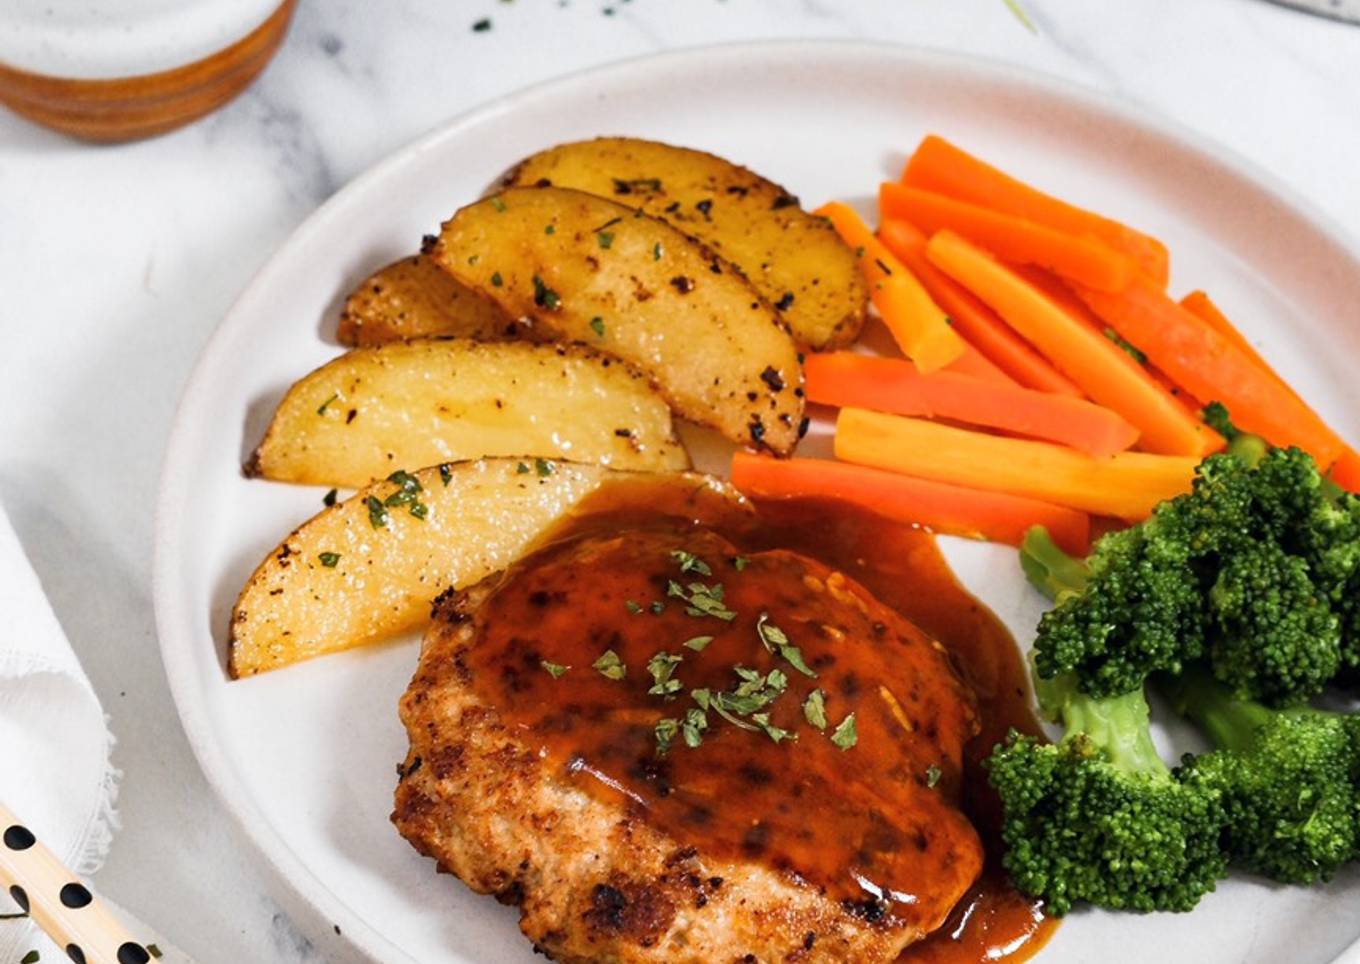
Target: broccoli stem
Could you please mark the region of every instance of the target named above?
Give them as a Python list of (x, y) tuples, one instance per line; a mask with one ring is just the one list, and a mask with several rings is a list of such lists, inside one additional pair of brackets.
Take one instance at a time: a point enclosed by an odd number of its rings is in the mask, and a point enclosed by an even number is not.
[(1268, 442), (1260, 436), (1248, 433), (1238, 433), (1228, 444), (1226, 451), (1246, 464), (1250, 468), (1256, 467), (1264, 458), (1271, 448)]
[(1041, 708), (1053, 718), (1062, 722), (1065, 728), (1064, 741), (1083, 738), (1106, 752), (1111, 763), (1120, 770), (1154, 776), (1170, 776), (1170, 770), (1160, 756), (1151, 738), (1149, 706), (1142, 688), (1118, 696), (1098, 699), (1080, 693), (1073, 674), (1061, 674), (1050, 680), (1037, 679), (1035, 685)]
[(1161, 688), (1179, 714), (1192, 720), (1200, 726), (1217, 748), (1243, 752), (1251, 746), (1257, 733), (1270, 722), (1274, 712), (1261, 704), (1236, 698), (1229, 689), (1219, 682), (1205, 666), (1192, 666), (1176, 677), (1166, 677), (1161, 682)]
[(1089, 577), (1089, 571), (1085, 562), (1068, 554), (1055, 543), (1045, 526), (1033, 526), (1026, 533), (1021, 545), (1020, 560), (1021, 566), (1029, 582), (1037, 589), (1051, 599), (1057, 600), (1061, 597), (1082, 592), (1086, 587)]

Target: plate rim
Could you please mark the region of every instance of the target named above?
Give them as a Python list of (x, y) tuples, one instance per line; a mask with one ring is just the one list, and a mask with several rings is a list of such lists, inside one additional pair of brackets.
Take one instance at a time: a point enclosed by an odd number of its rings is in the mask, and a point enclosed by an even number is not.
[[(1231, 171), (1296, 214), (1339, 250), (1360, 273), (1360, 242), (1326, 211), (1264, 166), (1178, 120), (1104, 90), (1044, 70), (1018, 65), (1002, 59), (939, 48), (885, 41), (834, 39), (776, 39), (695, 45), (612, 60), (538, 81), (457, 113), (370, 164), (305, 217), (272, 252), (233, 301), (197, 355), (177, 402), (161, 464), (153, 527), (152, 597), (160, 656), (178, 718), (204, 778), (251, 849), (254, 862), (301, 907), (334, 926), (338, 938), (373, 961), (416, 961), (335, 895), (264, 817), (218, 741), (210, 714), (198, 705), (192, 648), (202, 643), (192, 628), (197, 617), (172, 589), (182, 554), (189, 457), (197, 424), (189, 415), (201, 407), (208, 374), (223, 354), (222, 349), (280, 270), (281, 255), (326, 228), (339, 211), (414, 158), (475, 125), (557, 91), (563, 85), (606, 87), (611, 80), (642, 70), (674, 68), (715, 56), (754, 60), (773, 57), (887, 57), (910, 65), (966, 71), (993, 81), (1019, 82), (1061, 100), (1080, 103), (1136, 128), (1172, 140), (1206, 160)], [(1360, 959), (1359, 940), (1335, 960)]]

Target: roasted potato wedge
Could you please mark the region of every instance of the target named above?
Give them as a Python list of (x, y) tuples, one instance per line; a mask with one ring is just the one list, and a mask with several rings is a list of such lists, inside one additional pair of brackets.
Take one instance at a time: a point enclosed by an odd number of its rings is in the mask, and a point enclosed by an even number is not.
[(616, 359), (579, 346), (449, 339), (400, 342), (350, 351), (296, 382), (281, 402), (262, 441), (246, 466), (247, 474), (283, 481), (357, 488), (388, 475), (395, 469), (491, 456), (540, 456), (642, 471), (668, 471), (689, 468), (689, 457), (676, 437), (669, 407), (642, 374)]
[(586, 192), (555, 188), (515, 188), (467, 206), (446, 223), (431, 256), (460, 282), (491, 297), (510, 315), (520, 319), (528, 337), (580, 342), (616, 355), (647, 373), (678, 414), (715, 428), (730, 439), (784, 454), (792, 450), (803, 427), (802, 374), (796, 347), (782, 321), (746, 280), (706, 247), (662, 221)]
[(462, 285), (422, 253), (394, 261), (367, 278), (348, 296), (340, 318), (337, 335), (341, 343), (350, 346), (371, 346), (399, 340), (433, 336), (455, 336), (494, 341), (508, 337), (514, 323), (490, 300)]
[[(231, 618), (228, 667), (232, 677), (243, 677), (382, 639), (427, 623), (432, 602), (445, 588), (471, 585), (511, 563), (535, 544), (570, 510), (608, 482), (656, 479), (649, 474), (627, 473), (596, 466), (528, 459), (487, 459), (421, 469), (402, 481), (381, 481), (318, 514), (289, 535), (257, 568), (238, 597)], [(680, 496), (668, 510), (692, 514), (704, 495), (717, 495), (743, 509), (746, 503), (728, 487), (706, 475), (665, 475)]]
[(826, 221), (802, 210), (797, 199), (780, 186), (713, 154), (635, 138), (606, 137), (556, 146), (525, 159), (505, 177), (506, 186), (554, 186), (577, 189), (610, 198), (663, 219), (701, 241), (742, 270), (760, 293), (778, 309), (798, 340), (816, 350), (844, 345), (856, 338), (866, 318), (868, 292), (853, 254)]

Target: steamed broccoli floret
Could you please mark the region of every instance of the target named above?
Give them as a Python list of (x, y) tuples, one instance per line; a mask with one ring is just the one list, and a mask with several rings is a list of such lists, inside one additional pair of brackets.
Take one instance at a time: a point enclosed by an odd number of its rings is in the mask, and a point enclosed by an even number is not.
[(1041, 619), (1035, 645), (1036, 665), (1043, 678), (1072, 671), (1085, 692), (1100, 699), (1134, 690), (1155, 672), (1178, 673), (1187, 664), (1208, 658), (1216, 675), (1239, 694), (1279, 705), (1303, 702), (1317, 694), (1342, 665), (1360, 668), (1360, 500), (1329, 490), (1310, 457), (1296, 449), (1260, 449), (1256, 437), (1237, 433), (1227, 453), (1206, 458), (1198, 467), (1192, 492), (1160, 504), (1146, 522), (1101, 538), (1087, 562), (1086, 582), (1057, 595), (1038, 572), (1053, 570), (1061, 553), (1044, 534), (1026, 538), (1021, 561), (1035, 585), (1057, 598), (1058, 605)]
[(1064, 720), (1067, 734), (1056, 746), (1013, 732), (1005, 743), (998, 745), (987, 762), (990, 783), (1001, 798), (1004, 814), (1001, 835), (1006, 848), (1003, 863), (1017, 889), (1045, 900), (1045, 912), (1059, 917), (1081, 902), (1113, 909), (1188, 911), (1214, 887), (1227, 865), (1218, 843), (1224, 816), (1216, 787), (1176, 782), (1156, 752), (1150, 737), (1148, 707), (1142, 689), (1110, 699), (1094, 700), (1078, 692), (1070, 676), (1039, 683), (1041, 705)]
[(1186, 786), (1220, 792), (1226, 816), (1222, 843), (1234, 864), (1284, 883), (1308, 884), (1327, 879), (1341, 866), (1360, 855), (1360, 718), (1306, 709), (1275, 711), (1253, 702), (1239, 700), (1203, 670), (1192, 671), (1166, 685), (1178, 709), (1200, 725), (1220, 749), (1197, 757), (1187, 756), (1175, 775)]

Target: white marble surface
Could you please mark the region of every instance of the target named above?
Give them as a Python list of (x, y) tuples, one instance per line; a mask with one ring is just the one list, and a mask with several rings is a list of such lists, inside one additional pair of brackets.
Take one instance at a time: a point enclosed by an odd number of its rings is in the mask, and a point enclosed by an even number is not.
[[(225, 818), (202, 778), (176, 721), (157, 655), (150, 599), (151, 527), (159, 465), (175, 401), (201, 346), (238, 291), (290, 231), (325, 198), (370, 164), (443, 120), (489, 98), (576, 68), (675, 47), (772, 37), (852, 37), (938, 47), (1001, 59), (1109, 90), (1197, 129), (1278, 174), (1360, 236), (1360, 30), (1246, 0), (1024, 0), (1038, 33), (1029, 33), (997, 0), (716, 0), (514, 0), (303, 0), (296, 24), (277, 61), (249, 93), (212, 118), (164, 138), (125, 147), (81, 146), (0, 112), (0, 330), (0, 494), (113, 721), (123, 770), (123, 829), (97, 885), (205, 962), (304, 961), (319, 957), (265, 893), (245, 844)], [(484, 16), (494, 21), (487, 33), (469, 29)]]

